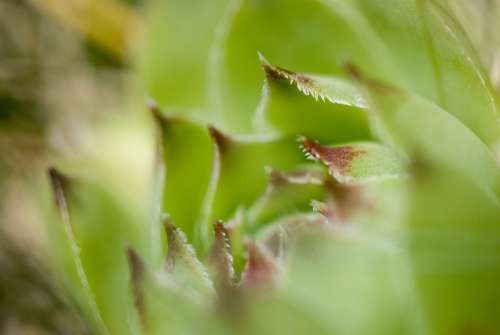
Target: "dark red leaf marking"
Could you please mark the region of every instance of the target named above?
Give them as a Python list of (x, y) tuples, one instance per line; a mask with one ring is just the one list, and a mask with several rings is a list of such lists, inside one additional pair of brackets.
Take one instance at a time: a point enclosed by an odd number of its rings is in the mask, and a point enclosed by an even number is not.
[(244, 270), (241, 284), (243, 287), (264, 288), (271, 286), (274, 282), (274, 279), (277, 273), (278, 268), (274, 261), (256, 244), (252, 242), (247, 243), (248, 256), (248, 260)]
[(356, 148), (350, 146), (336, 147), (330, 147), (321, 145), (313, 141), (303, 138), (301, 141), (306, 154), (311, 158), (321, 161), (336, 173), (343, 175), (348, 173), (352, 165), (351, 163), (362, 154), (366, 152), (365, 150)]

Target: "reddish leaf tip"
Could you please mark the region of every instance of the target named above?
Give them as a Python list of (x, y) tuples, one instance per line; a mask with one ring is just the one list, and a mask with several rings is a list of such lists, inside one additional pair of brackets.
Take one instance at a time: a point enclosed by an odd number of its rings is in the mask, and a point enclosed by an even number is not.
[(224, 150), (227, 145), (230, 141), (229, 137), (213, 126), (211, 124), (209, 127), (208, 125), (208, 130), (213, 142), (220, 150)]
[(273, 284), (277, 270), (277, 266), (273, 260), (254, 242), (247, 241), (246, 246), (248, 253), (248, 260), (243, 273), (242, 281), (242, 285), (249, 287), (267, 287)]
[(334, 175), (345, 174), (350, 168), (353, 160), (366, 151), (349, 146), (330, 147), (321, 145), (305, 138), (302, 142), (303, 149), (307, 157), (314, 160), (320, 160), (331, 169)]

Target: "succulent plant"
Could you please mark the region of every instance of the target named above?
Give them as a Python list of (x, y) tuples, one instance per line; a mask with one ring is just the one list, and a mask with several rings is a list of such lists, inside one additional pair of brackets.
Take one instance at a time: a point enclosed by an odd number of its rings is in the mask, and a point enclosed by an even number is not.
[(307, 334), (500, 334), (500, 168), (494, 154), (500, 139), (499, 100), (477, 52), (446, 0), (237, 0), (189, 1), (173, 0), (154, 2), (146, 24), (145, 43), (138, 66), (148, 90), (157, 103), (150, 106), (158, 135), (154, 212), (151, 222), (137, 222), (137, 216), (103, 185), (76, 180), (52, 168), (50, 176), (62, 224), (50, 224), (57, 267), (97, 334)]

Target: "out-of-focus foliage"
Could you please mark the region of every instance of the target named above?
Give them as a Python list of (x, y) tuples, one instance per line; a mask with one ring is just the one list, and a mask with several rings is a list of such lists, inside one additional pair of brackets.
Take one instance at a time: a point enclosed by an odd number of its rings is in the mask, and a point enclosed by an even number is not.
[(5, 334), (83, 334), (90, 334), (87, 324), (68, 299), (69, 295), (63, 296), (58, 288), (54, 284), (55, 280), (46, 273), (41, 273), (40, 261), (28, 252), (20, 250), (20, 246), (13, 243), (2, 231), (0, 237), (1, 246), (0, 251), (0, 333)]
[[(52, 160), (63, 172), (52, 168), (48, 173), (55, 203), (45, 216), (56, 283), (67, 290), (92, 331), (101, 334), (373, 334), (455, 335), (460, 334), (500, 334), (500, 170), (497, 150), (500, 142), (499, 96), (493, 84), (497, 49), (495, 26), (498, 5), (495, 1), (401, 0), (219, 0), (211, 1), (159, 0), (145, 2), (144, 11), (136, 12), (142, 26), (135, 68), (147, 94), (158, 103), (149, 105), (156, 143), (150, 195), (145, 204), (136, 198), (145, 195), (145, 181), (133, 175), (144, 173), (149, 142), (125, 129), (125, 134), (102, 127), (105, 133), (122, 134), (111, 146), (92, 141), (108, 161), (120, 156), (114, 149), (124, 150), (129, 160), (108, 165), (76, 155)], [(122, 55), (133, 13), (115, 1), (95, 2), (96, 6), (118, 6), (112, 15), (90, 15), (90, 21), (110, 26), (107, 32), (89, 25), (89, 17), (72, 10), (63, 20), (115, 55)], [(70, 7), (48, 10), (58, 16)], [(35, 1), (43, 7), (55, 1)], [(131, 180), (143, 182), (138, 188)], [(133, 148), (132, 139), (141, 142)]]
[(62, 21), (72, 28), (80, 32), (103, 48), (115, 58), (119, 60), (124, 60), (128, 49), (128, 44), (131, 40), (130, 35), (134, 33), (137, 25), (135, 14), (132, 9), (121, 1), (117, 0), (109, 0), (99, 1), (91, 0), (85, 1), (71, 0), (67, 1), (53, 0), (30, 0), (35, 6), (49, 13)]
[[(128, 70), (124, 68), (125, 54), (115, 55), (90, 36), (76, 30), (27, 0), (6, 0), (0, 2), (0, 233), (2, 237), (2, 252), (0, 288), (2, 292), (0, 300), (0, 333), (30, 334), (63, 333), (87, 334), (91, 332), (87, 322), (79, 315), (82, 308), (75, 308), (75, 302), (67, 292), (61, 292), (47, 256), (47, 248), (52, 240), (47, 238), (46, 226), (35, 201), (40, 189), (40, 178), (45, 178), (46, 165), (56, 162), (70, 161), (81, 167), (84, 160), (91, 160), (100, 172), (107, 171), (106, 162), (99, 162), (96, 147), (93, 141), (99, 142), (100, 146), (110, 145), (115, 155), (106, 155), (111, 160), (118, 161), (116, 127), (113, 132), (99, 130), (105, 120), (117, 115), (124, 117), (129, 113), (123, 108), (125, 91), (129, 91), (130, 81), (127, 76)], [(123, 37), (131, 41), (130, 36)]]

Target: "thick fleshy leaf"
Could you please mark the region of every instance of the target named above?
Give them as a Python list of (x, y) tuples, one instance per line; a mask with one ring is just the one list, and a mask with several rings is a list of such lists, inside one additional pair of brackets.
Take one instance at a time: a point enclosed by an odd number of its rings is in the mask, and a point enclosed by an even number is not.
[(199, 223), (199, 233), (198, 238), (205, 246), (205, 251), (208, 246), (208, 242), (212, 239), (210, 232), (210, 223), (218, 219), (225, 220), (234, 215), (237, 209), (248, 207), (264, 192), (267, 182), (265, 167), (270, 166), (284, 170), (288, 170), (306, 161), (292, 138), (246, 136), (248, 137), (230, 137), (211, 127), (211, 133), (216, 149), (209, 192), (203, 209), (202, 218)]
[[(499, 139), (498, 102), (477, 54), (450, 10), (435, 0), (418, 0), (357, 1), (329, 0), (318, 1), (298, 0), (294, 1), (278, 0), (261, 1), (241, 0), (233, 1), (222, 15), (225, 2), (221, 0), (209, 5), (197, 3), (171, 5), (169, 19), (164, 18), (165, 10), (159, 5), (151, 11), (159, 15), (151, 20), (154, 29), (150, 30), (146, 63), (151, 65), (146, 72), (155, 74), (155, 78), (173, 78), (170, 85), (155, 85), (159, 95), (189, 96), (195, 86), (207, 86), (210, 93), (210, 110), (220, 113), (223, 129), (231, 133), (251, 131), (252, 114), (258, 103), (262, 76), (256, 54), (259, 50), (273, 62), (288, 68), (310, 73), (340, 74), (339, 68), (346, 62), (353, 62), (374, 77), (395, 84), (430, 100), (458, 118), (489, 146)], [(202, 78), (206, 73), (210, 73), (207, 84)], [(208, 62), (206, 57), (208, 48), (212, 51)], [(194, 73), (186, 74), (186, 69), (196, 69)], [(171, 89), (176, 85), (181, 85), (182, 90)], [(190, 22), (199, 22), (194, 29)], [(149, 61), (148, 57), (156, 58), (155, 62)], [(166, 43), (157, 43), (165, 37)], [(167, 74), (161, 69), (169, 69)], [(179, 76), (171, 75), (182, 72)]]
[(451, 169), (444, 169), (420, 158), (415, 158), (413, 176), (409, 185), (408, 239), (414, 267), (415, 281), (425, 315), (431, 326), (433, 333), (446, 335), (465, 333), (497, 333), (500, 328), (500, 321), (496, 312), (500, 307), (500, 291), (498, 284), (500, 277), (500, 204), (482, 189)]
[(73, 224), (70, 215), (66, 195), (69, 179), (52, 167), (48, 172), (56, 207), (59, 212), (61, 222), (59, 224), (63, 227), (49, 227), (52, 231), (53, 235), (57, 237), (54, 249), (56, 254), (60, 253), (62, 257), (56, 260), (70, 278), (68, 283), (75, 292), (75, 296), (83, 306), (84, 313), (88, 313), (91, 320), (96, 323), (93, 325), (105, 333), (108, 333), (108, 329), (102, 318), (101, 313), (97, 305), (96, 298), (92, 289), (89, 284), (89, 279), (82, 261), (79, 243), (76, 239)]
[(280, 265), (286, 266), (287, 255), (289, 254), (290, 250), (298, 236), (314, 232), (325, 230), (329, 223), (325, 217), (317, 213), (295, 213), (288, 215), (284, 215), (273, 222), (262, 227), (257, 233), (255, 238)]
[(372, 80), (353, 71), (364, 88), (374, 111), (374, 121), (379, 127), (380, 135), (409, 155), (421, 156), (439, 166), (445, 166), (459, 173), (465, 178), (474, 182), (483, 189), (494, 194), (500, 173), (492, 152), (474, 133), (457, 119), (439, 107), (424, 99), (406, 92), (396, 87), (386, 85)]
[[(440, 91), (440, 96), (437, 104), (454, 116), (473, 131), (483, 142), (490, 146), (496, 143), (500, 138), (499, 105), (498, 98), (491, 84), (487, 73), (481, 63), (479, 57), (459, 23), (446, 7), (441, 5), (441, 1), (433, 0), (425, 0), (420, 12), (425, 26), (430, 51), (436, 75), (436, 82)], [(443, 57), (444, 51), (448, 51), (448, 57)], [(441, 31), (441, 35), (434, 32)]]
[[(291, 261), (287, 272), (277, 292), (263, 296), (247, 314), (248, 328), (259, 334), (274, 334), (278, 333), (295, 334), (313, 333), (320, 334), (419, 334), (422, 326), (418, 323), (418, 312), (412, 307), (415, 303), (409, 269), (404, 262), (404, 258), (396, 248), (378, 246), (350, 236), (339, 236), (333, 239), (329, 238), (313, 238), (307, 242), (300, 243), (290, 257)], [(329, 232), (322, 232), (323, 237), (328, 236)]]
[[(491, 145), (500, 138), (500, 125), (498, 121), (498, 103), (497, 98), (476, 52), (472, 47), (452, 13), (443, 8), (440, 1), (430, 0), (413, 1), (405, 0), (372, 1), (358, 0), (351, 6), (340, 0), (329, 0), (331, 11), (343, 16), (356, 32), (361, 41), (371, 45), (370, 57), (384, 58), (379, 60), (375, 70), (353, 58), (352, 62), (361, 67), (366, 72), (378, 79), (401, 87), (408, 91), (424, 97), (453, 115), (468, 127), (487, 145)], [(391, 65), (383, 62), (387, 60), (391, 60)]]
[[(185, 291), (180, 287), (167, 275), (155, 273), (144, 263), (140, 257), (130, 246), (126, 251), (129, 266), (130, 278), (130, 290), (133, 297), (135, 313), (132, 310), (129, 318), (121, 320), (126, 324), (131, 324), (134, 328), (134, 334), (149, 334), (156, 335), (173, 333), (192, 334), (196, 334), (206, 327), (206, 323), (203, 319), (207, 313), (206, 306), (196, 297)], [(192, 322), (191, 317), (197, 315), (197, 322)], [(135, 314), (137, 318), (132, 318)]]
[[(63, 266), (62, 270), (71, 275), (68, 279), (71, 288), (77, 292), (82, 292), (86, 299), (83, 303), (88, 305), (98, 322), (99, 332), (110, 333), (131, 334), (128, 325), (122, 321), (126, 319), (131, 301), (128, 292), (128, 282), (123, 273), (127, 273), (127, 264), (123, 249), (124, 242), (127, 241), (140, 249), (144, 249), (145, 241), (142, 237), (141, 227), (137, 226), (134, 220), (135, 215), (132, 210), (126, 207), (101, 187), (91, 183), (77, 181), (63, 176), (55, 170), (51, 170), (50, 174), (57, 202), (63, 221), (60, 229), (64, 228), (66, 241), (55, 240), (53, 244), (56, 254), (52, 256)], [(68, 243), (70, 248), (69, 253), (73, 259), (69, 262), (64, 259), (68, 254), (68, 250), (63, 249)], [(58, 248), (65, 250), (57, 252)], [(59, 229), (54, 227), (55, 232)]]
[(494, 62), (495, 55), (500, 45), (500, 33), (498, 35), (500, 11), (500, 5), (497, 1), (481, 0), (474, 1), (462, 0), (449, 0), (442, 3), (446, 10), (450, 10), (453, 14), (460, 22), (481, 57), (481, 59), (486, 68), (491, 69)]
[(248, 259), (244, 270), (242, 274), (240, 285), (246, 288), (255, 288), (259, 289), (272, 287), (276, 280), (279, 273), (279, 268), (277, 263), (273, 260), (272, 256), (267, 254), (266, 250), (257, 244), (253, 243), (248, 243), (247, 247), (248, 253)]
[(156, 119), (161, 128), (161, 141), (163, 146), (162, 151), (166, 172), (163, 200), (164, 204), (163, 211), (168, 213), (173, 223), (186, 233), (188, 239), (192, 240), (195, 228), (210, 181), (215, 150), (207, 127), (176, 117), (167, 116), (158, 113)]
[(208, 272), (204, 265), (200, 262), (193, 247), (188, 242), (185, 234), (171, 223), (169, 219), (164, 219), (164, 225), (168, 240), (168, 245), (167, 256), (165, 264), (165, 269), (178, 284), (188, 290), (194, 290), (202, 294), (209, 294), (213, 292), (213, 284), (209, 277)]
[(380, 179), (389, 178), (400, 177), (404, 175), (404, 167), (401, 158), (389, 148), (377, 143), (356, 143), (334, 146), (325, 146), (304, 138), (302, 141), (303, 148), (309, 158), (320, 161), (328, 167), (331, 175), (338, 181), (342, 183), (363, 182)]
[(219, 290), (229, 289), (235, 282), (235, 273), (233, 265), (233, 256), (230, 237), (228, 229), (224, 225), (222, 221), (217, 221), (214, 225), (214, 244), (208, 258), (208, 262), (211, 266), (213, 275), (216, 281), (216, 285)]
[(330, 143), (344, 142), (370, 139), (371, 135), (369, 130), (366, 112), (364, 111), (365, 105), (357, 88), (348, 81), (338, 78), (313, 75), (293, 72), (271, 65), (261, 55), (261, 60), (266, 76), (262, 97), (254, 121), (259, 130), (277, 132), (281, 134), (294, 136), (298, 134)]
[[(356, 50), (358, 55), (364, 55), (365, 46), (355, 44), (350, 31), (318, 1), (299, 0), (293, 1), (280, 0), (262, 1), (243, 0), (235, 2), (234, 11), (228, 11), (220, 26), (221, 30), (220, 38), (216, 43), (214, 49), (216, 56), (213, 63), (213, 74), (210, 79), (214, 89), (214, 108), (222, 112), (232, 130), (247, 132), (251, 130), (251, 120), (258, 101), (263, 78), (257, 54), (259, 50), (274, 63), (289, 68), (311, 73), (340, 73), (339, 66), (348, 59), (346, 50)], [(335, 43), (327, 42), (331, 37), (335, 37)]]

